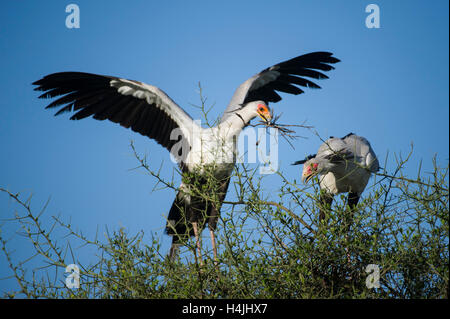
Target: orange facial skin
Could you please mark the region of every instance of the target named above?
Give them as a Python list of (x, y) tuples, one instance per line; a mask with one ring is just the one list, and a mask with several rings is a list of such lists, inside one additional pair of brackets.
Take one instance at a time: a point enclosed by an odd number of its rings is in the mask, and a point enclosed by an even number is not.
[(264, 120), (267, 124), (268, 123), (272, 120), (272, 115), (269, 109), (266, 105), (262, 104), (258, 104), (257, 107), (257, 112), (260, 118)]
[(307, 183), (313, 176), (317, 174), (318, 164), (316, 163), (311, 163), (306, 165), (305, 165), (303, 170), (302, 179)]

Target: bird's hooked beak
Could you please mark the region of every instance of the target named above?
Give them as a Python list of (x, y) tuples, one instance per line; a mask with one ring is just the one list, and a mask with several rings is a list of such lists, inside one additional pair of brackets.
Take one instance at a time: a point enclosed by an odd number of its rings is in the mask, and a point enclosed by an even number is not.
[(318, 174), (318, 169), (317, 171), (318, 164), (316, 163), (310, 163), (312, 164), (305, 165), (303, 170), (302, 177), (302, 182), (306, 184), (307, 183), (315, 176)]
[(260, 118), (266, 123), (268, 124), (271, 122), (272, 118), (272, 114), (267, 106), (263, 104), (258, 104), (257, 109), (257, 113)]

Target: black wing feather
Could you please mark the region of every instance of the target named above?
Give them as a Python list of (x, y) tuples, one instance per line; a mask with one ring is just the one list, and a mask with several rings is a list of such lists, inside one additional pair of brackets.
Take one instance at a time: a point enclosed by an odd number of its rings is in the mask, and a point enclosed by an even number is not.
[(325, 156), (325, 158), (329, 160), (332, 163), (337, 164), (345, 162), (354, 160), (354, 156), (352, 153), (346, 152), (335, 152), (337, 153), (330, 154)]
[(53, 108), (63, 106), (54, 115), (59, 115), (66, 112), (77, 111), (71, 118), (73, 120), (79, 120), (93, 115), (93, 119), (102, 120), (108, 119), (143, 135), (154, 139), (170, 151), (172, 147), (177, 141), (170, 140), (169, 135), (171, 130), (178, 127), (177, 123), (167, 114), (154, 103), (150, 104), (144, 99), (140, 99), (130, 95), (124, 95), (118, 92), (117, 88), (111, 86), (111, 80), (121, 80), (115, 77), (79, 72), (61, 72), (48, 75), (32, 84), (36, 86), (35, 90), (44, 92), (39, 98), (53, 98), (61, 95), (58, 99), (49, 104), (46, 108)]
[(311, 154), (307, 156), (304, 160), (300, 160), (293, 163), (290, 165), (297, 165), (306, 163), (307, 161), (311, 159), (316, 157), (317, 154)]
[[(340, 62), (340, 60), (332, 56), (331, 52), (313, 52), (279, 63), (260, 72), (248, 90), (244, 100), (244, 104), (256, 100), (263, 100), (267, 102), (277, 102), (282, 99), (275, 91), (298, 95), (305, 92), (295, 85), (304, 87), (320, 89), (319, 85), (302, 77), (307, 77), (315, 79), (328, 79), (326, 75), (318, 71), (329, 71), (335, 69), (331, 64)], [(261, 85), (262, 77), (266, 72), (277, 72), (280, 74), (271, 81)]]
[(281, 81), (277, 81), (270, 87), (277, 91), (283, 92), (296, 95), (303, 93), (304, 91), (299, 88), (298, 87), (293, 85), (286, 82)]

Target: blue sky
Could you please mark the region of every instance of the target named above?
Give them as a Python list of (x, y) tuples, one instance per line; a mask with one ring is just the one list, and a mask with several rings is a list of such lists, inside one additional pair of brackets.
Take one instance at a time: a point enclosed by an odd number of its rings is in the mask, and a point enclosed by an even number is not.
[[(141, 230), (158, 233), (165, 249), (169, 247), (170, 239), (162, 233), (165, 217), (175, 195), (171, 190), (152, 191), (155, 181), (140, 170), (130, 170), (138, 165), (129, 146), (132, 139), (141, 154), (147, 154), (152, 168), (157, 169), (163, 164), (162, 176), (170, 178), (174, 168), (167, 151), (152, 141), (112, 123), (92, 120), (68, 121), (68, 114), (55, 118), (52, 112), (44, 109), (47, 101), (39, 100), (30, 83), (47, 74), (60, 71), (80, 71), (119, 76), (142, 81), (160, 87), (194, 118), (201, 118), (200, 112), (190, 104), (199, 104), (197, 84), (200, 80), (209, 104), (215, 103), (211, 116), (219, 116), (240, 83), (270, 65), (313, 51), (329, 51), (342, 60), (329, 75), (330, 79), (321, 81), (322, 90), (308, 90), (300, 96), (283, 96), (282, 102), (270, 105), (286, 124), (311, 124), (322, 137), (344, 135), (351, 132), (367, 137), (383, 164), (387, 153), (394, 154), (406, 155), (414, 143), (414, 152), (406, 172), (414, 177), (421, 159), (424, 171), (430, 171), (432, 157), (436, 154), (440, 165), (447, 165), (449, 156), (449, 66), (448, 1), (325, 1), (132, 1), (72, 1), (11, 1), (3, 3), (0, 12), (0, 60), (2, 97), (0, 101), (0, 186), (25, 196), (33, 195), (33, 208), (39, 210), (47, 199), (51, 200), (45, 216), (59, 215), (87, 235), (93, 235), (97, 229), (124, 227), (133, 234)], [(295, 150), (282, 140), (279, 148), (280, 170), (288, 176), (300, 176), (299, 167), (290, 167), (290, 163), (316, 151), (321, 142), (311, 131), (299, 130), (299, 134), (308, 138), (294, 141)], [(365, 26), (366, 6), (374, 2), (380, 7), (381, 29), (369, 29)], [(80, 9), (80, 29), (66, 29), (66, 5), (76, 3)], [(10, 217), (16, 207), (4, 194), (0, 194), (0, 217)], [(11, 241), (17, 258), (27, 256), (31, 250), (15, 236)], [(0, 222), (3, 234), (10, 236), (16, 231), (10, 224)], [(10, 274), (2, 254), (0, 260), (0, 278)], [(0, 281), (0, 292), (16, 287), (11, 280)], [(277, 187), (276, 176), (266, 188)]]

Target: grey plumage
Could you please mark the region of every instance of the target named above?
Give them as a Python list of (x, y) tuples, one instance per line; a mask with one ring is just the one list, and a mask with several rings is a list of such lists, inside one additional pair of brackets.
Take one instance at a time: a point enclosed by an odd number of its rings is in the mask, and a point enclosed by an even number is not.
[[(334, 195), (341, 193), (349, 193), (348, 198), (348, 204), (353, 210), (357, 203), (362, 193), (366, 187), (371, 175), (379, 170), (379, 162), (370, 144), (366, 138), (351, 133), (341, 138), (332, 137), (324, 142), (320, 147), (316, 155), (293, 164), (303, 164), (302, 180), (308, 182), (314, 175), (319, 175), (320, 186), (322, 193), (321, 199), (325, 207), (331, 205)], [(320, 219), (324, 218), (325, 211), (322, 208)]]

